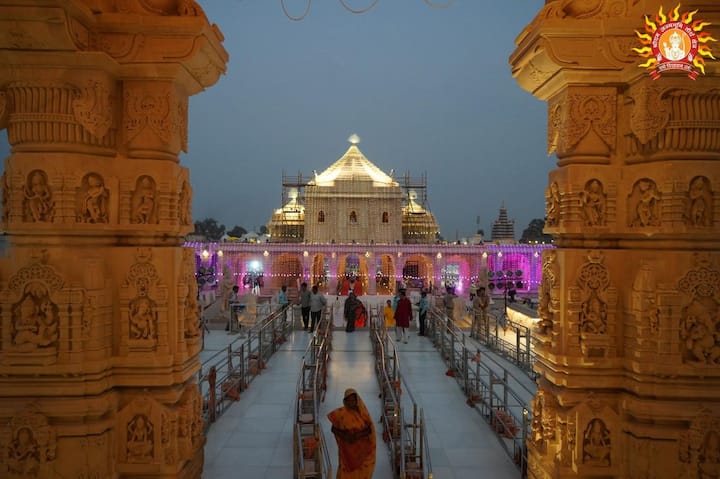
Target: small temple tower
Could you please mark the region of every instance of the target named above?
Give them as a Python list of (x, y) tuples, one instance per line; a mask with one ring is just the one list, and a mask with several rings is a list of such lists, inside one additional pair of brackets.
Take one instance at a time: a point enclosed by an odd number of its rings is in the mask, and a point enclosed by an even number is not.
[(508, 220), (507, 211), (503, 203), (500, 208), (498, 219), (493, 222), (491, 233), (491, 241), (505, 243), (514, 243), (515, 241), (514, 220)]

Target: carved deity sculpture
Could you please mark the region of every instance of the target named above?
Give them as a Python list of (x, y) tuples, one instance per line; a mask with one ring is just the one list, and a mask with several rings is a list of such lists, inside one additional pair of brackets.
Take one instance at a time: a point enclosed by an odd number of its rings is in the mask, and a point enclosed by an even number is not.
[(703, 261), (697, 269), (689, 271), (679, 282), (678, 289), (691, 296), (690, 302), (682, 308), (680, 328), (680, 336), (684, 359), (689, 362), (704, 364), (720, 364), (720, 333), (718, 327), (720, 327), (720, 302), (717, 298), (720, 287), (720, 272), (709, 267), (709, 263)]
[(710, 182), (705, 176), (697, 176), (691, 180), (688, 191), (686, 195), (686, 200), (684, 216), (685, 222), (687, 226), (696, 227), (707, 227), (712, 225), (712, 220), (713, 200)]
[(600, 418), (593, 418), (588, 424), (583, 435), (583, 449), (582, 460), (585, 465), (606, 467), (611, 465), (611, 442), (610, 433), (605, 424)]
[(47, 174), (41, 170), (33, 170), (28, 176), (26, 184), (23, 189), (24, 197), (24, 220), (36, 222), (52, 222), (54, 205), (52, 192), (48, 184)]
[(153, 459), (154, 445), (154, 429), (152, 424), (144, 414), (137, 414), (130, 422), (127, 427), (127, 452), (128, 462), (149, 462)]
[(58, 308), (51, 300), (46, 286), (39, 282), (33, 281), (25, 286), (23, 295), (19, 302), (12, 306), (12, 342), (14, 346), (27, 351), (52, 347), (56, 345), (58, 340)]
[(698, 478), (703, 479), (714, 479), (720, 477), (720, 431), (712, 430), (707, 432), (704, 438), (701, 450), (699, 451), (698, 462)]
[(557, 226), (559, 222), (560, 204), (561, 199), (560, 197), (559, 186), (557, 182), (552, 182), (545, 192), (546, 204), (546, 226)]
[(609, 273), (607, 269), (603, 264), (603, 257), (595, 252), (588, 255), (588, 262), (582, 266), (577, 281), (578, 285), (583, 289), (585, 298), (580, 306), (579, 320), (581, 333), (590, 334), (607, 334), (608, 312), (608, 307), (607, 303), (603, 298), (603, 293), (608, 287), (610, 283)]
[(605, 334), (607, 331), (607, 304), (599, 298), (598, 293), (596, 289), (591, 289), (590, 294), (587, 300), (583, 302), (581, 306), (580, 321), (582, 331), (591, 334)]
[(16, 431), (7, 451), (7, 463), (10, 477), (27, 478), (34, 478), (38, 477), (40, 465), (40, 452), (37, 440), (35, 438), (33, 431), (27, 427), (21, 427)]
[(588, 181), (583, 192), (580, 193), (581, 205), (586, 226), (596, 226), (605, 225), (606, 195), (603, 191), (603, 187), (599, 180), (593, 179)]
[(191, 197), (189, 187), (187, 182), (183, 180), (183, 182), (179, 196), (178, 207), (178, 218), (181, 225), (191, 225), (191, 218), (190, 203)]
[(199, 325), (199, 305), (196, 294), (188, 294), (185, 301), (184, 316), (184, 334), (186, 338), (196, 337), (200, 334)]
[(553, 329), (554, 317), (556, 310), (553, 298), (553, 289), (557, 286), (559, 278), (559, 268), (556, 262), (556, 253), (553, 251), (545, 251), (542, 269), (542, 278), (538, 294), (539, 298), (538, 313), (540, 320), (538, 323), (538, 333), (544, 334)]
[(643, 178), (635, 183), (630, 197), (628, 198), (629, 226), (636, 227), (656, 226), (660, 224), (660, 204), (661, 196), (657, 189), (655, 182), (647, 178)]
[(85, 223), (107, 223), (109, 220), (109, 191), (104, 185), (104, 181), (102, 177), (95, 173), (90, 173), (83, 178), (81, 186), (78, 191), (77, 202), (77, 221)]
[(137, 224), (157, 224), (156, 189), (155, 181), (149, 176), (145, 175), (138, 178), (135, 190), (132, 197), (131, 212), (131, 222)]
[(129, 303), (130, 316), (130, 338), (138, 340), (155, 339), (157, 334), (156, 329), (156, 315), (154, 309), (154, 304), (152, 300), (146, 296), (139, 296)]

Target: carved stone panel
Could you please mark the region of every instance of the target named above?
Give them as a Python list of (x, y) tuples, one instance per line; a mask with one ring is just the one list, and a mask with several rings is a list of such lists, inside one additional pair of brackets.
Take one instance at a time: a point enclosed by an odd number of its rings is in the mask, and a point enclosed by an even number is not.
[(683, 215), (686, 226), (694, 228), (712, 227), (714, 206), (713, 201), (713, 194), (710, 181), (706, 176), (696, 176), (690, 181), (686, 195), (685, 202), (684, 215)]
[(104, 223), (108, 223), (110, 218), (110, 193), (109, 189), (105, 187), (105, 181), (100, 174), (92, 172), (85, 175), (76, 191), (76, 221), (80, 223), (88, 223), (93, 224)]
[(642, 227), (659, 226), (661, 222), (660, 208), (662, 197), (655, 182), (651, 179), (647, 178), (642, 178), (635, 182), (627, 201), (628, 221), (628, 226), (633, 227)]
[(678, 443), (678, 458), (682, 466), (682, 479), (708, 479), (720, 477), (720, 416), (707, 409), (703, 409), (691, 423), (689, 429), (680, 436)]
[(591, 179), (586, 183), (583, 191), (579, 193), (584, 222), (585, 226), (602, 226), (606, 224), (607, 200), (607, 196), (604, 191), (603, 184), (597, 179)]
[(717, 366), (720, 362), (720, 300), (720, 273), (707, 257), (698, 256), (695, 268), (687, 272), (678, 282), (678, 290), (685, 295), (685, 303), (681, 312), (680, 329), (681, 351), (684, 362), (698, 366)]
[(551, 227), (558, 226), (560, 221), (561, 203), (561, 195), (559, 186), (557, 182), (553, 181), (548, 187), (545, 192), (546, 208), (546, 217), (545, 226)]
[(178, 199), (178, 218), (180, 225), (191, 225), (192, 221), (191, 208), (192, 192), (188, 182), (183, 180)]
[(23, 200), (23, 220), (27, 222), (53, 222), (55, 203), (52, 189), (49, 183), (47, 174), (45, 171), (37, 169), (32, 171), (28, 174), (26, 183), (23, 188), (24, 199)]
[(606, 477), (618, 477), (623, 464), (623, 450), (621, 425), (619, 417), (607, 404), (592, 397), (576, 407), (573, 412), (577, 427), (573, 454), (572, 469), (583, 477), (594, 475), (602, 475)]
[(9, 479), (40, 479), (52, 477), (52, 467), (56, 457), (56, 433), (54, 428), (50, 426), (46, 417), (34, 410), (28, 409), (12, 417), (6, 425), (0, 426), (0, 476)]
[(135, 189), (132, 195), (131, 204), (131, 223), (140, 224), (158, 224), (158, 194), (155, 181), (153, 178), (147, 175), (143, 175), (137, 179)]

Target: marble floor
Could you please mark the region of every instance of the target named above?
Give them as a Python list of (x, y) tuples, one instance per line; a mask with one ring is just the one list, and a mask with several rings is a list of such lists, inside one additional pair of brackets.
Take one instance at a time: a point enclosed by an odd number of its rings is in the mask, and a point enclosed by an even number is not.
[[(241, 400), (233, 404), (209, 430), (205, 451), (205, 463), (203, 478), (212, 479), (249, 478), (260, 479), (287, 479), (293, 477), (292, 456), (292, 432), (294, 424), (295, 391), (302, 358), (310, 335), (302, 331), (295, 331), (289, 341), (268, 361), (267, 367), (242, 394)], [(476, 410), (467, 406), (465, 397), (455, 379), (445, 375), (447, 368), (429, 340), (413, 333), (408, 344), (399, 344), (402, 374), (416, 402), (423, 408), (428, 426), (428, 440), (433, 477), (437, 479), (466, 479), (484, 477), (499, 479), (520, 478), (520, 473), (501, 447), (500, 442)], [(356, 388), (374, 417), (380, 418), (380, 404), (369, 335), (365, 329), (352, 333), (336, 330), (333, 336), (332, 358), (330, 364), (327, 395), (321, 409), (321, 417), (340, 405), (343, 391), (349, 387)], [(381, 428), (376, 427), (377, 441), (377, 461), (374, 478), (392, 479), (389, 455), (381, 436)], [(206, 339), (205, 357), (224, 347), (232, 336), (214, 330)], [(333, 467), (337, 466), (337, 452), (329, 424), (325, 422), (324, 431)], [(516, 374), (520, 377), (524, 374), (518, 370)]]

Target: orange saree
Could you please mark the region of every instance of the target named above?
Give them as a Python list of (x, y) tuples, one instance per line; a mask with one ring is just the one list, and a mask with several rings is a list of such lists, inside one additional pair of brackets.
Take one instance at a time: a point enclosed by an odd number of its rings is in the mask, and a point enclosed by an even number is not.
[(349, 441), (344, 434), (335, 434), (339, 455), (339, 464), (336, 479), (372, 479), (376, 460), (376, 441), (374, 424), (362, 400), (358, 397), (358, 409), (354, 410), (344, 406), (336, 409), (329, 413), (328, 417), (333, 427), (345, 433), (354, 434), (369, 428), (371, 434)]

